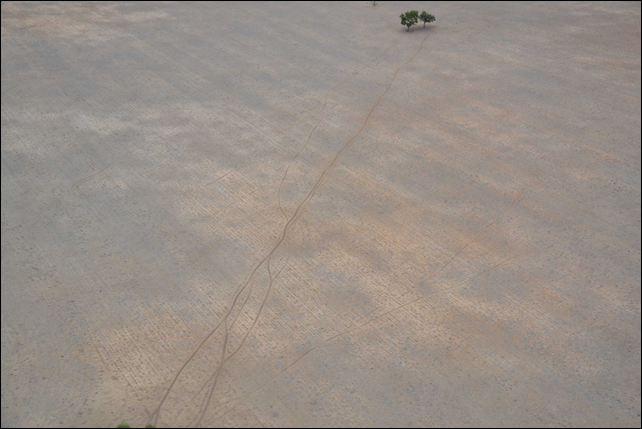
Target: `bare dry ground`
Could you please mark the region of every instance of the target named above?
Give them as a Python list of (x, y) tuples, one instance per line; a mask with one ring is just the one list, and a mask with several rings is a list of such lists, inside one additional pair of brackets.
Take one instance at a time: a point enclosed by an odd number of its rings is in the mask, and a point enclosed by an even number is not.
[[(488, 3), (420, 2), (290, 3), (2, 3), (2, 426), (113, 426), (122, 421), (163, 426), (640, 426), (640, 3)], [(435, 24), (406, 33), (397, 16), (408, 9), (426, 10), (438, 16)]]

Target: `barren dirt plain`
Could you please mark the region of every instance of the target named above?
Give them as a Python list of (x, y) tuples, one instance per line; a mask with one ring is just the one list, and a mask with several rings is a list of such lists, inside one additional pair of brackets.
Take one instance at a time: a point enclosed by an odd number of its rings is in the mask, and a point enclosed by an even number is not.
[[(172, 426), (640, 426), (640, 3), (467, 3), (447, 2), (261, 3), (2, 3), (2, 427), (113, 426), (117, 424)], [(397, 16), (409, 9), (426, 10), (438, 17), (435, 23), (406, 32)]]

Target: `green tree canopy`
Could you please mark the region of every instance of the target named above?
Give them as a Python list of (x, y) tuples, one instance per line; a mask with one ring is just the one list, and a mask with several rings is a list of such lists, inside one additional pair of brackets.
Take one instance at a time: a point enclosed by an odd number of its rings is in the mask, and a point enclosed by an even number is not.
[(435, 16), (431, 14), (429, 14), (425, 11), (422, 11), (422, 12), (419, 17), (424, 23), (424, 29), (426, 24), (426, 23), (430, 23), (434, 21), (435, 21)]
[(419, 18), (419, 12), (415, 10), (411, 11), (409, 11), (401, 14), (400, 16), (401, 20), (401, 24), (408, 27), (408, 32), (410, 28), (410, 27), (418, 22)]

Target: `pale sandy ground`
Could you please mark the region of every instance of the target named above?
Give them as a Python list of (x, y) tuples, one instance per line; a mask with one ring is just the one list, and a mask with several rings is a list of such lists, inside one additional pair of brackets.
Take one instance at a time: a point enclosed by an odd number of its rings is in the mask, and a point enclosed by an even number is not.
[[(240, 4), (2, 3), (2, 426), (113, 426), (125, 420), (133, 425), (200, 426), (640, 426), (640, 3), (454, 3)], [(438, 17), (433, 25), (404, 33), (397, 15), (407, 9), (427, 10)]]

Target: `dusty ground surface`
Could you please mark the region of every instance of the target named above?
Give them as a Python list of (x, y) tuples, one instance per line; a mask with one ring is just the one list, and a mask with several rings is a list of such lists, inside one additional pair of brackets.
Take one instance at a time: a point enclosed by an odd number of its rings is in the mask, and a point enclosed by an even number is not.
[[(640, 3), (468, 3), (228, 4), (50, 4), (2, 2), (2, 426), (113, 426), (120, 422), (166, 426), (466, 426), (473, 425), (640, 426)], [(437, 16), (435, 24), (406, 33), (396, 17), (407, 9), (427, 10)]]

